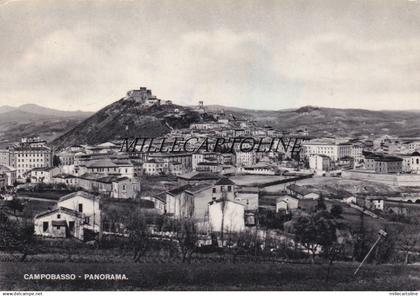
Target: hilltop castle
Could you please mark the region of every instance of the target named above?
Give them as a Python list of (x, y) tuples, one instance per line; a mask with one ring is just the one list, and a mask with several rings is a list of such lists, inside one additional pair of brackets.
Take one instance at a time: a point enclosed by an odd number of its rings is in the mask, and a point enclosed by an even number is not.
[(161, 100), (157, 98), (157, 97), (153, 95), (151, 90), (146, 88), (147, 87), (140, 87), (139, 89), (133, 90), (128, 91), (126, 96), (125, 99), (128, 100), (133, 100), (140, 103), (144, 104), (148, 106), (159, 105), (161, 104)]

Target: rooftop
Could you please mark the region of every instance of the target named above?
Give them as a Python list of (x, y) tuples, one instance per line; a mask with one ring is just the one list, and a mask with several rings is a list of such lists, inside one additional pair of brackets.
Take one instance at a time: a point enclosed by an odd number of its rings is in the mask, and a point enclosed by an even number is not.
[(224, 177), (220, 178), (215, 184), (216, 185), (236, 185), (233, 181), (228, 178)]

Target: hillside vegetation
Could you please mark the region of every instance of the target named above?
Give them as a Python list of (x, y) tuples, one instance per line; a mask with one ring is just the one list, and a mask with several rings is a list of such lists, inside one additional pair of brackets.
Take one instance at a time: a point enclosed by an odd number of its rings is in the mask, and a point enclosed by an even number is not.
[(187, 128), (190, 124), (201, 120), (200, 114), (188, 108), (177, 105), (146, 106), (133, 100), (122, 99), (102, 109), (63, 135), (54, 140), (52, 144), (57, 147), (67, 146), (79, 144), (95, 144), (107, 141), (120, 139), (128, 137), (159, 137), (169, 132), (173, 128)]

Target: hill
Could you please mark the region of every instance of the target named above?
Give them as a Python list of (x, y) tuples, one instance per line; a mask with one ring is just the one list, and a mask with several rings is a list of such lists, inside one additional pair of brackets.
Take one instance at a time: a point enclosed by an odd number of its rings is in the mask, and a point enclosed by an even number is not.
[(420, 111), (375, 111), (359, 109), (343, 109), (306, 106), (292, 110), (263, 111), (224, 107), (217, 108), (213, 105), (210, 109), (217, 110), (223, 108), (224, 112), (228, 113), (255, 121), (258, 125), (269, 125), (280, 130), (297, 130), (307, 128), (312, 136), (374, 136), (387, 135), (405, 137), (420, 137)]
[(107, 106), (88, 118), (72, 129), (52, 142), (52, 146), (61, 147), (79, 144), (95, 144), (111, 140), (115, 140), (130, 137), (159, 137), (169, 132), (173, 128), (184, 128), (189, 127), (190, 123), (197, 122), (201, 120), (200, 114), (187, 107), (172, 104), (148, 106), (138, 101), (124, 98)]
[[(420, 112), (414, 111), (375, 111), (359, 109), (344, 109), (304, 106), (297, 109), (277, 110), (272, 111), (262, 110), (254, 110), (216, 105), (210, 105), (205, 107), (210, 116), (214, 112), (223, 111), (236, 117), (255, 121), (257, 125), (262, 126), (268, 125), (283, 131), (292, 131), (307, 128), (312, 136), (324, 137), (339, 136), (349, 136), (354, 137), (365, 136), (372, 137), (384, 135), (411, 137), (420, 137)], [(129, 137), (158, 137), (170, 131), (169, 125), (174, 128), (183, 128), (188, 127), (190, 123), (200, 121), (201, 116), (190, 108), (177, 105), (166, 105), (147, 107), (135, 100), (128, 100), (124, 98), (99, 111), (63, 135), (53, 141), (53, 145), (60, 147), (84, 143), (93, 144)], [(174, 116), (176, 108), (182, 116)]]
[(41, 115), (50, 116), (60, 117), (79, 118), (85, 118), (93, 114), (92, 112), (78, 111), (65, 111), (49, 108), (44, 107), (34, 104), (26, 104), (18, 107), (17, 110)]
[(92, 112), (76, 111), (64, 111), (45, 107), (34, 104), (25, 104), (18, 107), (15, 107), (6, 105), (0, 106), (0, 111), (1, 117), (7, 116), (8, 113), (12, 114), (18, 112), (22, 112), (52, 117), (58, 117), (81, 118), (85, 118), (93, 113)]
[(38, 135), (47, 140), (51, 140), (55, 138), (79, 123), (89, 115), (91, 114), (90, 112), (72, 111), (64, 111), (46, 108), (33, 104), (27, 104), (19, 107), (3, 106), (0, 107), (0, 147), (4, 147), (15, 141), (19, 141), (20, 138), (29, 136)]

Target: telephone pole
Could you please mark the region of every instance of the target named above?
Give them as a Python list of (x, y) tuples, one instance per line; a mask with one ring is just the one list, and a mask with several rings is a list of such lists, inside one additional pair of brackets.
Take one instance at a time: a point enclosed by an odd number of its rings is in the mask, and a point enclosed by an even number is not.
[(369, 251), (364, 258), (354, 273), (354, 276), (356, 276), (361, 267), (367, 259), (373, 250), (379, 242), (380, 241), (382, 237), (386, 237), (387, 235), (387, 233), (383, 230), (379, 230), (378, 234), (379, 234), (378, 238), (377, 239), (370, 249)]

